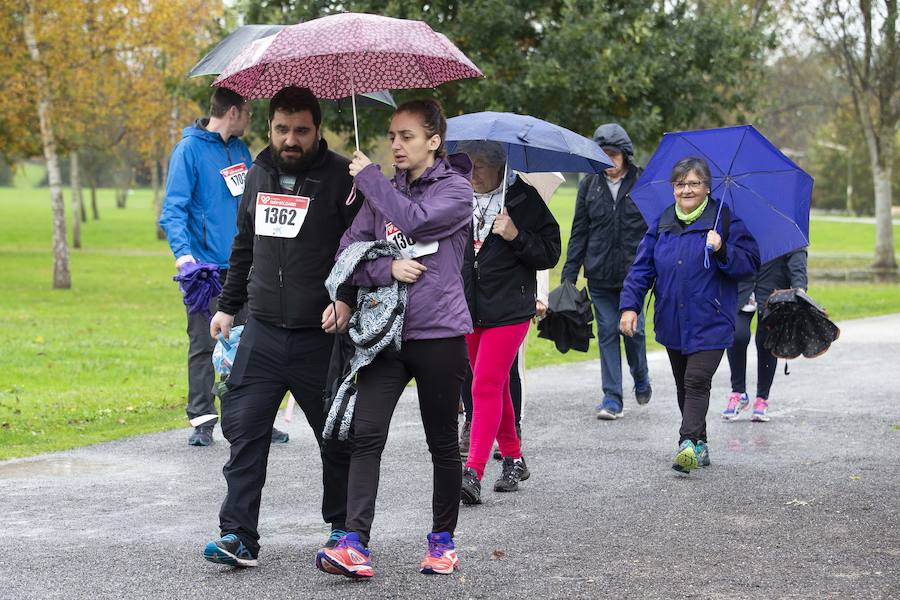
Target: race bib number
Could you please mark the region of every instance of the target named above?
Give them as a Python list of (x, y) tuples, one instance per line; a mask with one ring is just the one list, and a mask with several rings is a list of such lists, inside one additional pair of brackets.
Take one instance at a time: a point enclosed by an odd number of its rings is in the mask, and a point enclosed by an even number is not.
[(285, 238), (296, 238), (305, 220), (311, 200), (309, 197), (259, 192), (257, 196), (255, 222), (255, 233), (258, 235)]
[(222, 175), (229, 190), (233, 196), (238, 196), (242, 195), (244, 190), (246, 177), (248, 170), (244, 163), (239, 163), (221, 170), (220, 173)]
[(397, 247), (403, 257), (407, 259), (412, 259), (436, 253), (439, 247), (439, 242), (435, 241), (428, 243), (417, 243), (410, 237), (405, 234), (391, 222), (386, 223), (386, 239)]

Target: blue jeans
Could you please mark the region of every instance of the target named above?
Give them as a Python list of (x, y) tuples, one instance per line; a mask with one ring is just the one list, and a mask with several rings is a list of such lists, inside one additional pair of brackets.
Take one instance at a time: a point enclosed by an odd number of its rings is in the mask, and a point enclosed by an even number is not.
[(623, 402), (621, 351), (619, 339), (623, 338), (626, 357), (634, 383), (635, 389), (644, 391), (650, 383), (646, 356), (645, 325), (644, 312), (639, 313), (637, 327), (633, 337), (622, 336), (619, 331), (620, 312), (619, 305), (620, 289), (605, 288), (593, 286), (589, 284), (589, 292), (594, 308), (601, 365), (601, 377), (604, 399), (614, 401), (621, 407)]

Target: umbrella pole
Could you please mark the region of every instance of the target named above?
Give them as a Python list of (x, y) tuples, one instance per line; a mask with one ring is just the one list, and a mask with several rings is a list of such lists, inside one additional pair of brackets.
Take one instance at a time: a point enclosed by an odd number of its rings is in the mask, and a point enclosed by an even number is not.
[(508, 156), (504, 165), (504, 169), (503, 178), (501, 184), (502, 189), (501, 204), (501, 213), (505, 206), (505, 201), (507, 185), (508, 169)]
[(350, 70), (351, 95), (355, 140), (355, 147), (358, 152), (360, 148), (359, 141), (357, 110), (355, 96), (354, 69), (351, 57)]

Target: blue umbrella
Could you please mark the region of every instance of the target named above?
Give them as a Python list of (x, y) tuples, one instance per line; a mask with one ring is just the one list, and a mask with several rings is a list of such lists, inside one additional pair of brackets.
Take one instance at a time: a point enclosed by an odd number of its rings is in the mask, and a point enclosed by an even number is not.
[(595, 142), (567, 129), (530, 116), (498, 112), (480, 112), (449, 118), (446, 140), (451, 151), (455, 150), (457, 142), (476, 140), (497, 142), (504, 145), (507, 155), (507, 167), (524, 173), (539, 172), (576, 172), (601, 173), (606, 169), (613, 166), (612, 162)]
[(219, 267), (213, 263), (186, 263), (180, 267), (178, 275), (174, 276), (173, 280), (177, 282), (183, 295), (183, 302), (188, 308), (189, 314), (206, 314), (210, 320), (212, 316), (208, 307), (213, 297), (217, 296), (221, 293), (222, 287), (219, 277)]
[(710, 195), (728, 205), (733, 215), (742, 219), (758, 244), (763, 263), (809, 244), (809, 215), (813, 179), (753, 127), (747, 125), (715, 129), (666, 133), (630, 194), (650, 226), (657, 222), (663, 211), (675, 202), (670, 176), (674, 164), (687, 156), (698, 156), (707, 160), (712, 176)]

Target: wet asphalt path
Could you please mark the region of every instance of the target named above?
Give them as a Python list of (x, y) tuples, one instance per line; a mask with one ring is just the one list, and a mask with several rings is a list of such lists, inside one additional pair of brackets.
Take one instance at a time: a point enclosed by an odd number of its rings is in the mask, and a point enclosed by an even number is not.
[[(186, 446), (187, 429), (161, 433), (0, 464), (0, 599), (221, 598), (899, 598), (900, 587), (900, 315), (842, 323), (842, 339), (822, 358), (792, 361), (790, 377), (779, 371), (772, 394), (772, 423), (720, 422), (728, 381), (724, 360), (715, 379), (709, 422), (713, 466), (684, 478), (668, 468), (677, 442), (678, 414), (667, 359), (659, 352), (649, 357), (655, 393), (649, 406), (639, 407), (627, 396), (625, 418), (615, 422), (596, 421), (592, 412), (599, 393), (599, 361), (529, 371), (524, 432), (532, 476), (515, 495), (487, 492), (484, 506), (462, 508), (457, 536), (463, 570), (451, 577), (425, 577), (416, 572), (430, 523), (430, 465), (411, 388), (400, 402), (383, 460), (381, 493), (371, 542), (377, 577), (364, 583), (316, 572), (312, 556), (328, 532), (319, 517), (320, 471), (311, 434), (302, 418), (287, 426), (292, 442), (273, 448), (262, 508), (260, 568), (239, 571), (207, 563), (199, 557), (204, 543), (216, 533), (217, 509), (225, 491), (221, 471), (228, 449), (218, 430), (216, 445), (203, 449)], [(500, 465), (493, 463), (485, 476), (488, 483), (497, 477)]]

